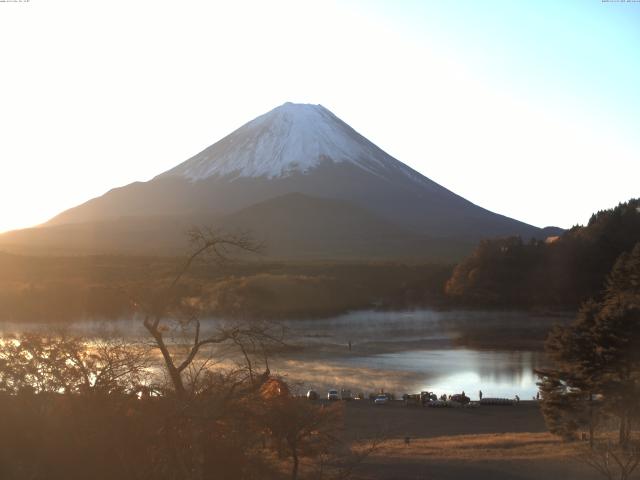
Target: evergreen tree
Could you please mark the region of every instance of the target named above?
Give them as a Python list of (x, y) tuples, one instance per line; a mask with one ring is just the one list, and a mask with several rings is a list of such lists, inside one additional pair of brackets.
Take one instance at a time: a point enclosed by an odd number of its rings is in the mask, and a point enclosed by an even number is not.
[(602, 299), (603, 283), (620, 255), (631, 250), (640, 239), (640, 199), (632, 199), (611, 209), (598, 212), (592, 216), (587, 226), (575, 226), (554, 241), (545, 242), (537, 240), (522, 241), (518, 237), (483, 240), (470, 256), (460, 262), (455, 268), (445, 288), (447, 295), (456, 302), (474, 305), (511, 307), (554, 306), (565, 308), (576, 308), (588, 298)]
[(582, 307), (574, 323), (568, 327), (556, 327), (549, 336), (545, 345), (547, 353), (554, 363), (554, 368), (539, 370), (540, 381), (539, 385), (542, 395), (542, 411), (550, 431), (567, 439), (574, 438), (578, 429), (586, 427), (589, 431), (589, 442), (593, 442), (595, 428), (601, 413), (598, 402), (594, 402), (596, 379), (599, 373), (598, 356), (594, 344), (593, 331), (600, 305), (593, 301), (587, 301)]
[(638, 417), (638, 400), (640, 393), (640, 243), (629, 253), (621, 255), (607, 281), (606, 294), (593, 331), (599, 362), (599, 389), (606, 393), (607, 410), (619, 418), (619, 442), (626, 445), (630, 437), (631, 422)]
[(589, 301), (584, 304), (574, 323), (567, 327), (555, 329), (548, 338), (546, 346), (548, 354), (555, 364), (554, 368), (539, 371), (543, 413), (551, 431), (566, 437), (572, 436), (578, 428), (589, 426), (591, 441), (597, 419), (604, 413), (616, 418), (619, 426), (619, 441), (623, 446), (629, 442), (632, 422), (639, 417), (638, 402), (640, 390), (640, 242), (631, 252), (620, 256), (608, 278), (603, 299), (599, 302)]

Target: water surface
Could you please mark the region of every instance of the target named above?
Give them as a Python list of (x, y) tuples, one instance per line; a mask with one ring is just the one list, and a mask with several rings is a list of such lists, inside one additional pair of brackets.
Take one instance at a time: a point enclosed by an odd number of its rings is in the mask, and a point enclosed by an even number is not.
[[(434, 391), (439, 395), (464, 392), (472, 398), (477, 398), (481, 389), (485, 397), (498, 397), (530, 399), (536, 395), (537, 389), (534, 369), (546, 365), (540, 342), (537, 349), (512, 348), (511, 342), (521, 343), (519, 336), (537, 334), (541, 339), (552, 324), (565, 322), (564, 318), (532, 315), (515, 312), (485, 312), (420, 310), (409, 312), (357, 312), (327, 319), (285, 322), (292, 342), (301, 346), (300, 350), (276, 359), (277, 370), (304, 388), (313, 388), (322, 391), (329, 388), (344, 388), (356, 392), (370, 393), (382, 389), (399, 394), (407, 392)], [(504, 336), (505, 329), (511, 334)], [(466, 345), (470, 340), (473, 346)]]
[[(416, 310), (409, 312), (360, 311), (324, 319), (289, 320), (278, 323), (283, 327), (288, 348), (273, 354), (270, 363), (271, 371), (287, 378), (301, 393), (312, 387), (322, 393), (330, 388), (345, 389), (366, 394), (382, 390), (400, 395), (407, 392), (433, 391), (439, 395), (464, 392), (474, 400), (481, 389), (485, 397), (500, 397), (529, 399), (535, 396), (537, 389), (534, 369), (545, 365), (541, 339), (553, 324), (566, 322), (567, 318), (510, 312)], [(80, 322), (64, 327), (69, 333), (96, 338), (121, 337), (135, 342), (148, 339), (140, 320), (135, 318), (112, 322)], [(0, 323), (0, 336), (17, 331), (53, 329), (42, 325), (17, 325)], [(203, 335), (213, 331), (224, 319), (203, 320)]]

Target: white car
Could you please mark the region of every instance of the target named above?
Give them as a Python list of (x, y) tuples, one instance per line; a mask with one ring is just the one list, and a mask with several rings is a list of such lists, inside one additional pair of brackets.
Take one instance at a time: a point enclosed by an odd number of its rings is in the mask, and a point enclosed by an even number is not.
[(388, 398), (386, 395), (382, 394), (379, 394), (374, 400), (374, 404), (378, 405), (385, 404), (387, 403), (389, 399)]
[(337, 390), (329, 390), (327, 394), (327, 400), (331, 401), (336, 400), (340, 400), (340, 398), (339, 394)]

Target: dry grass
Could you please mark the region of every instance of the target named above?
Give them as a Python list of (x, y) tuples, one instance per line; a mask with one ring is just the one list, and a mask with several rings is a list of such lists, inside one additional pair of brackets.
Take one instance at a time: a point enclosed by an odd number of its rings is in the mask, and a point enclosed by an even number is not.
[(577, 443), (566, 443), (559, 438), (548, 433), (499, 433), (497, 434), (465, 435), (412, 439), (407, 446), (403, 439), (395, 439), (387, 441), (374, 453), (374, 457), (393, 459), (399, 461), (423, 461), (431, 459), (477, 461), (481, 460), (485, 461), (490, 460), (496, 461), (557, 459), (564, 458), (574, 458), (579, 453), (581, 445)]

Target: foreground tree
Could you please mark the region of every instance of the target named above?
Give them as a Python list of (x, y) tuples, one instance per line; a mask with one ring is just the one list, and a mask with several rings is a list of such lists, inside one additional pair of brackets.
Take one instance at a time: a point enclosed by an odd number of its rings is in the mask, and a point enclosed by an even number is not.
[(260, 393), (260, 410), (257, 416), (259, 424), (264, 428), (274, 447), (281, 457), (287, 456), (291, 458), (292, 463), (291, 472), (291, 480), (297, 480), (301, 457), (317, 457), (327, 451), (333, 444), (337, 443), (336, 435), (341, 425), (344, 407), (341, 403), (335, 403), (329, 406), (319, 405), (304, 398), (292, 396), (286, 383), (278, 379), (271, 379), (262, 386)]
[(30, 333), (3, 338), (0, 342), (0, 407), (2, 427), (0, 431), (0, 478), (10, 480), (28, 478), (36, 479), (125, 478), (142, 478), (143, 465), (149, 468), (151, 450), (147, 448), (146, 438), (153, 434), (148, 419), (155, 411), (139, 415), (146, 402), (139, 400), (141, 392), (148, 390), (150, 361), (145, 346), (114, 340), (89, 342), (80, 338)]
[(630, 479), (640, 464), (640, 445), (635, 444), (624, 447), (612, 445), (611, 442), (603, 441), (585, 451), (578, 457), (580, 461), (592, 468), (603, 477), (609, 480), (626, 480)]
[(61, 336), (45, 336), (33, 333), (16, 336), (9, 336), (0, 340), (0, 392), (7, 394), (34, 393), (58, 393), (62, 394), (97, 393), (101, 394), (122, 393), (131, 394), (136, 393), (149, 382), (148, 368), (150, 364), (148, 350), (142, 346), (118, 340), (86, 342), (80, 338)]
[(538, 371), (542, 396), (542, 409), (551, 431), (571, 438), (579, 428), (588, 426), (592, 445), (597, 421), (605, 415), (616, 419), (618, 427), (618, 441), (621, 446), (629, 445), (632, 423), (639, 417), (638, 400), (640, 393), (640, 243), (630, 252), (620, 256), (608, 278), (603, 301), (598, 303), (591, 301), (584, 304), (575, 322), (570, 326), (556, 329), (550, 334), (546, 345), (548, 354), (554, 360), (555, 368)]
[[(260, 388), (270, 377), (267, 358), (270, 347), (282, 343), (282, 331), (267, 322), (211, 322), (209, 332), (205, 334), (200, 315), (207, 305), (206, 299), (185, 296), (180, 284), (192, 268), (206, 259), (217, 265), (227, 262), (235, 252), (258, 252), (261, 248), (246, 234), (222, 234), (213, 230), (194, 229), (190, 234), (194, 250), (170, 284), (146, 304), (141, 305), (144, 315), (143, 325), (153, 339), (155, 346), (160, 352), (171, 387), (167, 394), (173, 397), (175, 405), (173, 414), (165, 423), (167, 444), (180, 478), (188, 479), (231, 478), (249, 478), (251, 475), (247, 467), (260, 462), (248, 461), (260, 432), (251, 423), (250, 405), (256, 400)], [(220, 364), (225, 360), (231, 360), (231, 364), (223, 368)], [(182, 337), (176, 340), (175, 333)]]
[(209, 480), (224, 478), (251, 480), (279, 479), (283, 460), (275, 460), (264, 452), (265, 432), (295, 463), (296, 477), (300, 459), (315, 455), (341, 417), (331, 409), (324, 409), (289, 395), (268, 395), (269, 387), (277, 384), (269, 372), (267, 357), (271, 345), (281, 342), (281, 332), (264, 323), (200, 324), (201, 301), (179, 287), (187, 271), (203, 256), (211, 254), (216, 262), (224, 261), (231, 249), (252, 250), (254, 246), (245, 237), (217, 235), (210, 231), (195, 231), (194, 238), (198, 247), (185, 263), (173, 282), (139, 307), (144, 313), (144, 326), (153, 340), (152, 346), (112, 341), (99, 343), (50, 335), (30, 334), (0, 339), (0, 478), (10, 480), (29, 478), (36, 480), (114, 479)]
[(135, 355), (138, 345), (107, 342), (97, 348), (94, 342), (44, 335), (30, 334), (3, 340), (0, 345), (0, 477), (4, 480), (77, 480), (91, 478), (98, 480), (127, 479), (215, 479), (219, 478), (256, 479), (277, 478), (265, 463), (259, 450), (261, 427), (255, 427), (253, 406), (259, 401), (244, 369), (208, 370), (201, 372), (197, 391), (187, 400), (178, 399), (168, 388), (152, 388), (147, 372), (162, 366)]
[(541, 408), (550, 431), (567, 439), (573, 439), (579, 429), (588, 429), (590, 445), (593, 443), (595, 429), (601, 417), (601, 403), (595, 401), (597, 377), (600, 372), (599, 360), (593, 332), (599, 310), (599, 306), (594, 301), (588, 301), (582, 307), (572, 327), (554, 329), (547, 339), (546, 346), (547, 355), (553, 360), (554, 367), (538, 371), (542, 396)]
[[(194, 250), (170, 284), (159, 292), (148, 304), (140, 303), (144, 316), (143, 325), (154, 340), (156, 347), (161, 353), (167, 373), (171, 381), (176, 396), (184, 399), (194, 392), (194, 388), (187, 388), (185, 381), (190, 369), (195, 366), (199, 355), (205, 347), (214, 347), (226, 344), (235, 345), (245, 358), (248, 376), (253, 382), (254, 376), (254, 364), (249, 354), (264, 353), (267, 345), (281, 342), (281, 338), (274, 333), (272, 326), (264, 322), (226, 325), (219, 324), (213, 333), (203, 336), (201, 323), (199, 318), (201, 302), (182, 297), (179, 289), (181, 281), (196, 262), (206, 257), (218, 265), (228, 261), (231, 254), (238, 251), (256, 253), (262, 248), (247, 234), (221, 234), (213, 230), (196, 228), (189, 233)], [(165, 336), (170, 329), (168, 325), (170, 318), (178, 319), (182, 334), (192, 335), (186, 351), (181, 357), (172, 350)], [(268, 374), (268, 366), (262, 377), (266, 378)], [(202, 366), (195, 369), (202, 370)]]

